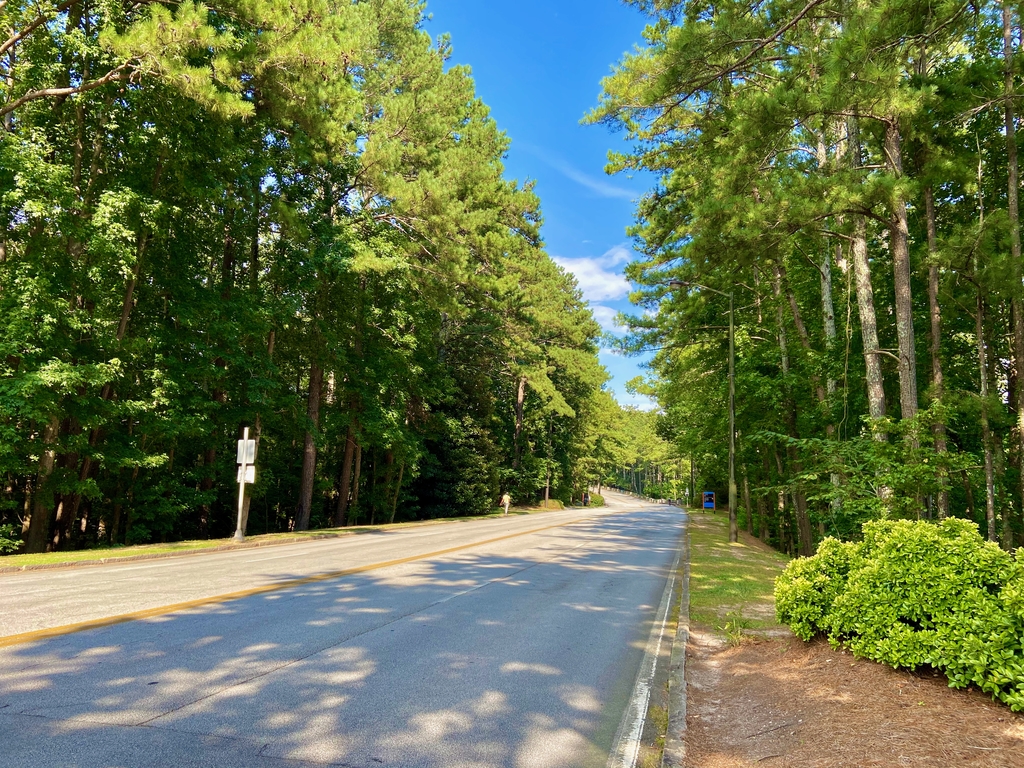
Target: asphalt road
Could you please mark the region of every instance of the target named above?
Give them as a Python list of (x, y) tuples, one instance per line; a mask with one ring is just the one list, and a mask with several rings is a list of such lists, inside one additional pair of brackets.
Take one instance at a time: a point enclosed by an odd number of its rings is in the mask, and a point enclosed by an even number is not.
[(432, 768), (554, 768), (607, 765), (611, 748), (619, 743), (655, 633), (686, 518), (678, 508), (614, 501), (608, 508), (449, 524), (330, 540), (136, 563), (0, 576), (0, 636), (206, 598), (364, 566), (366, 570), (82, 632), (0, 648), (0, 764), (8, 768), (145, 768), (387, 765)]

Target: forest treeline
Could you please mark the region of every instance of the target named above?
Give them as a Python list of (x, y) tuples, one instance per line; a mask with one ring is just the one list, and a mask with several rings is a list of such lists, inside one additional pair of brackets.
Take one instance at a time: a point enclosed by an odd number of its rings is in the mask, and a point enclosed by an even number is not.
[(596, 356), (600, 331), (573, 280), (546, 256), (539, 234), (540, 206), (530, 187), (503, 179), (502, 159), (509, 145), (478, 98), (467, 68), (447, 65), (450, 44), (423, 31), (424, 7), (418, 0), (333, 0), (98, 3), (88, 0), (0, 3), (0, 523), (7, 546), (31, 550), (228, 535), (234, 530), (237, 489), (235, 443), (246, 426), (257, 441), (256, 479), (244, 499), (249, 533), (479, 513), (491, 510), (503, 489), (522, 502), (549, 495), (568, 500), (601, 474), (609, 427), (622, 417)]
[(967, 517), (1007, 548), (1024, 542), (1024, 299), (1019, 218), (1020, 4), (934, 0), (769, 0), (762, 2), (633, 2), (652, 17), (642, 46), (619, 62), (589, 120), (625, 130), (635, 149), (611, 159), (611, 171), (655, 173), (658, 184), (639, 204), (633, 233), (642, 256), (628, 268), (644, 313), (632, 319), (627, 349), (656, 351), (647, 386), (665, 409), (661, 432), (695, 463), (699, 486), (723, 492), (727, 486), (728, 299), (700, 286), (735, 295), (739, 523), (784, 550), (807, 555), (825, 534), (856, 538), (864, 520), (888, 517), (924, 518)]

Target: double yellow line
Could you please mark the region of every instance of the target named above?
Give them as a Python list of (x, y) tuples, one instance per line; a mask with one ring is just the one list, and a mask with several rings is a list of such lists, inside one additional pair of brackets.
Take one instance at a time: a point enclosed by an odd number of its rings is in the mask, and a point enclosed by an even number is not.
[(205, 606), (217, 604), (366, 572), (445, 555), (489, 544), (574, 524), (583, 521), (573, 520), (561, 523), (422, 554), (360, 566), (333, 571), (243, 590), (107, 617), (1, 637), (0, 648), (8, 647), (52, 638)]

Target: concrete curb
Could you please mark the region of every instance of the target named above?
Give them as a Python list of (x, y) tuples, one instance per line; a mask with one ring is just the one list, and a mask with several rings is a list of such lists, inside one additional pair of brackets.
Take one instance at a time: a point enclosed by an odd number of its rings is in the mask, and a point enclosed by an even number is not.
[(680, 607), (676, 633), (671, 654), (669, 673), (668, 718), (668, 728), (662, 760), (662, 768), (684, 768), (686, 760), (686, 688), (685, 665), (689, 634), (689, 587), (690, 565), (690, 534), (687, 526), (683, 546), (683, 572), (680, 589)]

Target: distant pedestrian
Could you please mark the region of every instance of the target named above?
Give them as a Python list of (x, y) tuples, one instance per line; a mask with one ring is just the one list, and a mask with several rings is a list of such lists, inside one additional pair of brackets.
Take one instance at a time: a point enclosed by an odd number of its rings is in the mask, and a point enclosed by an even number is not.
[(504, 515), (507, 516), (508, 515), (509, 507), (511, 502), (511, 498), (508, 492), (505, 492), (501, 498), (500, 504), (504, 507)]
[(584, 492), (583, 494), (582, 501), (584, 506), (589, 506), (590, 502), (590, 496), (589, 492)]

